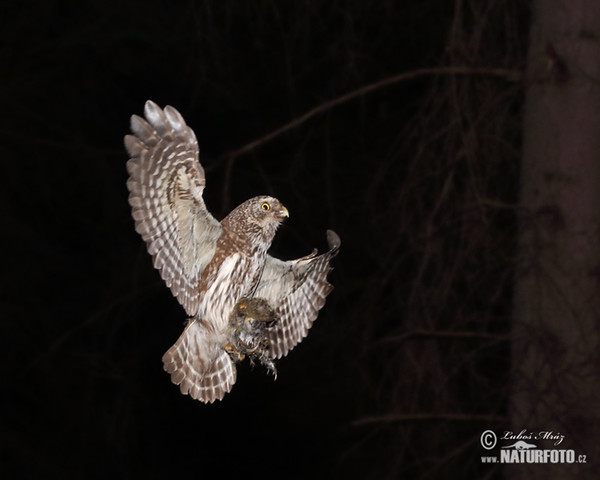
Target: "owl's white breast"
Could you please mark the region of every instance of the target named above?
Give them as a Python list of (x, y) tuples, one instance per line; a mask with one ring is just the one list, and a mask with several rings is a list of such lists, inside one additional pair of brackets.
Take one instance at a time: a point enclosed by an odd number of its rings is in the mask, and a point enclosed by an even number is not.
[(198, 314), (201, 319), (214, 326), (216, 331), (224, 331), (227, 326), (230, 313), (239, 299), (250, 294), (254, 288), (258, 277), (258, 273), (264, 264), (264, 258), (249, 257), (240, 253), (236, 253), (227, 257), (221, 264), (201, 301)]

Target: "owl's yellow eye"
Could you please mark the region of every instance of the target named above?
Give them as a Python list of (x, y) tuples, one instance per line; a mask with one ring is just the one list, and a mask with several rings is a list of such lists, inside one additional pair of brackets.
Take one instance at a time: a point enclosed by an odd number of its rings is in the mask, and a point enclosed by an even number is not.
[(269, 203), (265, 203), (267, 202), (263, 203), (262, 202), (261, 208), (262, 210), (269, 211), (271, 207), (270, 207)]

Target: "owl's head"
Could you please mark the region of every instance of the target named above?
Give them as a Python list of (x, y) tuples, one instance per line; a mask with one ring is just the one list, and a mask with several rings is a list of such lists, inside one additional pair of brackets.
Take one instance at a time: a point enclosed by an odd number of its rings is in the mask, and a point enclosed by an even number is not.
[(228, 231), (233, 232), (242, 238), (246, 237), (270, 244), (278, 227), (285, 218), (289, 217), (289, 211), (276, 198), (264, 195), (251, 198), (234, 209), (221, 223)]
[(273, 223), (280, 224), (285, 218), (289, 217), (289, 213), (286, 207), (281, 204), (280, 201), (273, 197), (267, 196), (259, 196), (251, 199), (246, 202), (248, 210), (247, 211), (248, 215), (252, 217), (257, 224), (264, 228)]

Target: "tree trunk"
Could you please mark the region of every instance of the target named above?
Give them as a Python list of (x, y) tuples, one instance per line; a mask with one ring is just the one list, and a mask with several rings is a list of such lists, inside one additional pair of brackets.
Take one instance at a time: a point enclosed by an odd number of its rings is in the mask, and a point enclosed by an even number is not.
[[(522, 212), (514, 310), (511, 404), (511, 424), (515, 435), (523, 430), (533, 435), (526, 442), (546, 450), (574, 450), (575, 463), (585, 454), (587, 463), (516, 465), (509, 468), (509, 478), (580, 479), (597, 478), (600, 464), (600, 358), (599, 353), (600, 299), (600, 2), (596, 0), (535, 0), (528, 61), (521, 195)], [(563, 440), (556, 446), (556, 440), (540, 438), (539, 432), (551, 432)], [(501, 446), (516, 443), (499, 440)]]

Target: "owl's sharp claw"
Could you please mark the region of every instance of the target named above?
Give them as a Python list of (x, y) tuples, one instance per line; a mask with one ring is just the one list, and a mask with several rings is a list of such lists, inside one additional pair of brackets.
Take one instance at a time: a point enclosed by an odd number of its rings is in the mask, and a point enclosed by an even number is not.
[(270, 343), (269, 336), (269, 329), (279, 319), (266, 300), (259, 298), (242, 298), (238, 302), (230, 315), (228, 331), (228, 342), (224, 348), (236, 362), (243, 360), (247, 355), (253, 367), (257, 361), (276, 377), (276, 371), (274, 363), (269, 352)]

